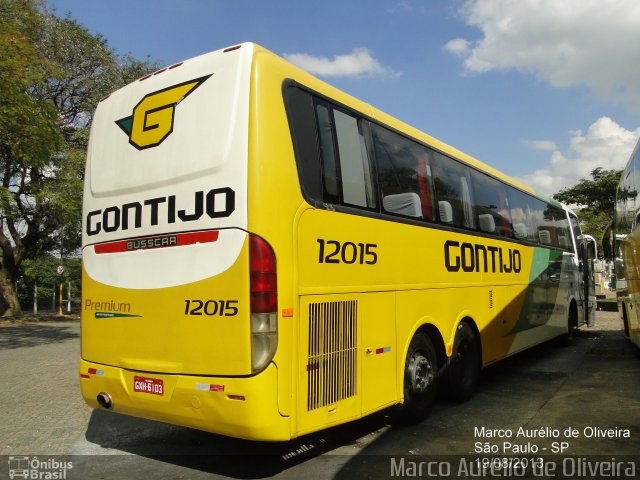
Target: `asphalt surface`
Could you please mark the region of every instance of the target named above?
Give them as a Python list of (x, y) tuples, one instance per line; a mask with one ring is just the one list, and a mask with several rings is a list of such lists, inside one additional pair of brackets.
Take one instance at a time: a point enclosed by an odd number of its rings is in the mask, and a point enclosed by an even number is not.
[[(580, 329), (572, 346), (561, 348), (552, 341), (485, 369), (478, 391), (470, 401), (459, 404), (439, 402), (428, 419), (416, 426), (394, 426), (390, 410), (352, 423), (283, 443), (262, 443), (237, 440), (185, 428), (93, 410), (84, 405), (79, 392), (79, 321), (70, 321), (11, 324), (0, 324), (0, 480), (24, 471), (25, 466), (40, 473), (40, 478), (130, 478), (319, 478), (388, 478), (397, 476), (432, 478), (518, 478), (518, 471), (473, 471), (473, 462), (494, 461), (510, 454), (531, 462), (541, 458), (538, 474), (530, 469), (524, 478), (640, 478), (640, 361), (623, 334), (617, 312), (597, 312), (597, 327)], [(526, 436), (516, 435), (521, 426)], [(545, 466), (559, 469), (543, 471)]]

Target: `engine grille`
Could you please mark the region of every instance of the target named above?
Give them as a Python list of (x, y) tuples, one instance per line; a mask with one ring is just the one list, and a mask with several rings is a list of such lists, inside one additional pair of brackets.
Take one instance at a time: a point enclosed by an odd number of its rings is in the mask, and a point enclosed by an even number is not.
[(313, 303), (309, 305), (309, 337), (307, 371), (308, 375), (308, 411), (332, 404), (356, 394), (357, 348), (357, 309), (358, 305), (356, 300), (344, 301)]

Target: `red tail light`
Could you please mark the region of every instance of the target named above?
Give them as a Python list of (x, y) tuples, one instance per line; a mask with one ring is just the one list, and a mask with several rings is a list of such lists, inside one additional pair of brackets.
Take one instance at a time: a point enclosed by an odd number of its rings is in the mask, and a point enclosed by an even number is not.
[(277, 311), (277, 285), (276, 262), (275, 254), (270, 246), (265, 240), (258, 236), (254, 235), (250, 235), (249, 244), (250, 268), (251, 313), (271, 313)]

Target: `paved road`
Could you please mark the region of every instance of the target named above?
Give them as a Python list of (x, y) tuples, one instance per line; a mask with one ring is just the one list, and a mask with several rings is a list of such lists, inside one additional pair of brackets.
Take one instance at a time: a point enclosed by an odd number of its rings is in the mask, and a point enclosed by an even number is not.
[(0, 438), (0, 455), (39, 454), (55, 455), (67, 453), (87, 424), (92, 413), (78, 396), (79, 380), (77, 369), (79, 354), (79, 321), (71, 322), (50, 322), (15, 324), (0, 324), (0, 422), (2, 434)]
[[(80, 399), (78, 382), (79, 322), (49, 322), (14, 325), (0, 324), (0, 456), (0, 480), (8, 477), (8, 467), (16, 467), (16, 457), (57, 461), (39, 469), (53, 472), (64, 461), (72, 462), (65, 478), (238, 478), (365, 478), (389, 478), (395, 465), (397, 474), (404, 458), (404, 475), (411, 475), (410, 462), (431, 459), (446, 463), (474, 453), (477, 441), (501, 452), (479, 456), (494, 457), (503, 453), (504, 443), (536, 446), (538, 455), (550, 455), (553, 441), (568, 443), (564, 456), (604, 459), (638, 463), (634, 477), (640, 478), (640, 362), (623, 336), (616, 313), (598, 312), (598, 327), (580, 331), (573, 346), (562, 349), (550, 342), (484, 370), (481, 386), (471, 401), (460, 404), (439, 403), (429, 418), (420, 425), (409, 427), (391, 426), (388, 412), (286, 443), (269, 444), (235, 440), (189, 429), (88, 409)], [(532, 431), (541, 428), (551, 436), (558, 429), (559, 438), (516, 438), (519, 426)], [(512, 430), (511, 438), (491, 438), (477, 434), (480, 428)], [(578, 437), (567, 438), (564, 430), (572, 428)], [(617, 437), (595, 437), (612, 431)], [(630, 438), (621, 437), (628, 428)]]

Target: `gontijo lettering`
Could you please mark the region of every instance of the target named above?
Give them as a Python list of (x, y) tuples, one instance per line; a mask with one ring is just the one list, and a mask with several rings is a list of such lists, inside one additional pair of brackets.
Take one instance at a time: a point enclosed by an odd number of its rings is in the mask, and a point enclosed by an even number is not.
[(461, 270), (465, 272), (504, 273), (519, 273), (521, 270), (521, 255), (519, 249), (504, 249), (500, 247), (482, 245), (465, 242), (461, 243), (453, 240), (449, 240), (444, 243), (444, 250), (445, 266), (449, 272), (457, 272)]
[(195, 192), (190, 211), (177, 208), (176, 195), (171, 195), (149, 199), (139, 202), (132, 202), (117, 206), (111, 206), (102, 210), (93, 210), (88, 213), (85, 222), (87, 236), (98, 235), (101, 231), (108, 232), (114, 232), (120, 230), (127, 230), (131, 227), (130, 223), (133, 218), (133, 228), (137, 229), (143, 227), (143, 217), (146, 225), (154, 226), (160, 223), (161, 215), (167, 224), (196, 221), (206, 213), (211, 218), (229, 217), (235, 209), (235, 191), (228, 187), (212, 189), (205, 194), (204, 190)]

